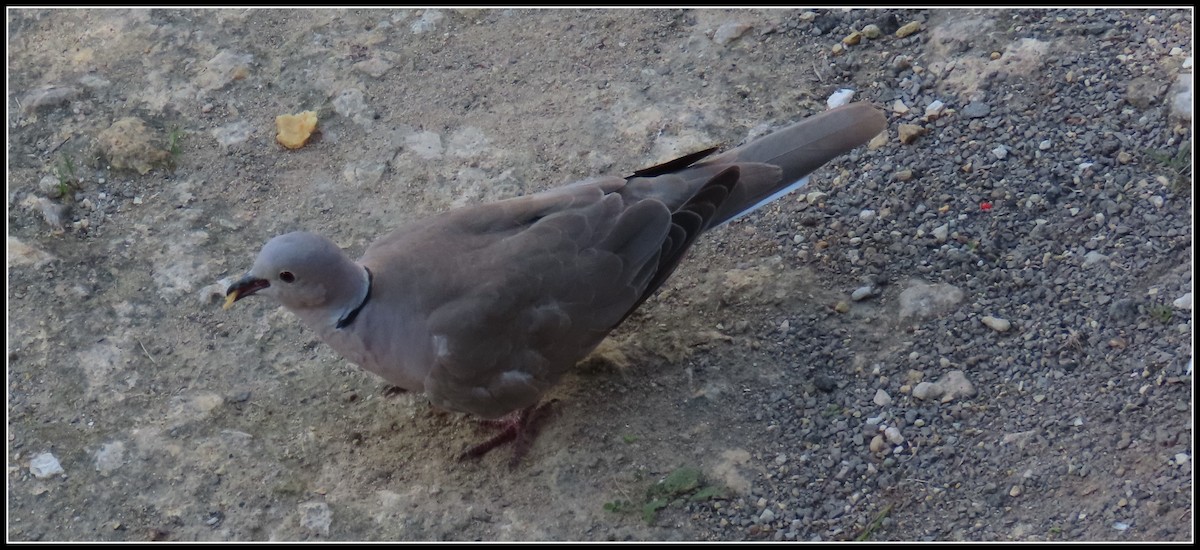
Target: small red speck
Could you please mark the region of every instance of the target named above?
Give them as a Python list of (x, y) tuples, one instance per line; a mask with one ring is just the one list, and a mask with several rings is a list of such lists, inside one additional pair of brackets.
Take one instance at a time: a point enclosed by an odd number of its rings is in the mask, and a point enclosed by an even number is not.
[(990, 211), (993, 207), (992, 203), (985, 201), (980, 203), (980, 210), (986, 212)]

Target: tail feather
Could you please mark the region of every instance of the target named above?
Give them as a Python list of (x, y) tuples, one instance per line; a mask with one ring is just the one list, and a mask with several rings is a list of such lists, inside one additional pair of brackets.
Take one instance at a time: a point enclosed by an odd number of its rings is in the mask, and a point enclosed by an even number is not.
[(864, 144), (886, 128), (886, 120), (882, 113), (865, 101), (850, 104), (809, 117), (773, 133), (695, 165), (691, 169), (703, 169), (710, 165), (717, 166), (756, 164), (766, 166), (761, 169), (742, 169), (742, 177), (733, 194), (714, 218), (714, 227), (762, 206), (803, 185), (808, 175), (827, 162)]
[(867, 142), (886, 127), (886, 120), (882, 113), (868, 103), (861, 102), (850, 104), (812, 116), (737, 148), (703, 160), (710, 150), (683, 157), (658, 166), (638, 171), (628, 179), (628, 184), (620, 192), (631, 199), (654, 198), (664, 203), (673, 211), (683, 206), (712, 178), (731, 166), (739, 167), (740, 176), (737, 184), (709, 222), (708, 228), (715, 227), (748, 213), (802, 186), (807, 182), (806, 176), (827, 162)]

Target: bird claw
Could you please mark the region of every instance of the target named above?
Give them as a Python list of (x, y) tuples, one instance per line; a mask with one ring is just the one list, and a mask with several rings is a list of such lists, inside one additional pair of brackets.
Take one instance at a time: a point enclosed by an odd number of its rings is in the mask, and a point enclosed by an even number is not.
[(480, 425), (500, 430), (496, 434), (487, 440), (469, 448), (458, 457), (460, 461), (479, 458), (494, 449), (506, 443), (513, 442), (513, 455), (510, 461), (510, 467), (515, 467), (528, 452), (544, 421), (552, 410), (551, 406), (556, 400), (539, 405), (534, 405), (499, 419), (483, 419), (478, 421)]

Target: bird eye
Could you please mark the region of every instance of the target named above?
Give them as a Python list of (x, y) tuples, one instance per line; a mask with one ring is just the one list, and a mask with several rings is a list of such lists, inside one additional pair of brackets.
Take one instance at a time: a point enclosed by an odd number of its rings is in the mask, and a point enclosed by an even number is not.
[(287, 283), (291, 283), (295, 281), (295, 276), (291, 272), (287, 271), (283, 271), (279, 273), (279, 279)]

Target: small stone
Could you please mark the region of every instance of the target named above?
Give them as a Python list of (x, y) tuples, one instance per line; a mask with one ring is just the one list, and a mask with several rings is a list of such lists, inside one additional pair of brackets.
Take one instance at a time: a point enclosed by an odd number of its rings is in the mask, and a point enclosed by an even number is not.
[(941, 116), (945, 110), (945, 106), (943, 102), (939, 100), (935, 100), (925, 109), (924, 118), (927, 120), (933, 120)]
[(1092, 250), (1085, 254), (1082, 266), (1086, 268), (1094, 266), (1108, 259), (1106, 255), (1094, 250)]
[(939, 398), (945, 392), (942, 388), (934, 383), (930, 382), (920, 382), (913, 388), (912, 393), (913, 397), (920, 400), (931, 400)]
[(990, 112), (990, 106), (986, 103), (974, 101), (965, 106), (961, 111), (963, 115), (969, 118), (974, 119), (982, 118), (988, 116)]
[(843, 300), (836, 303), (834, 310), (838, 313), (843, 313), (841, 314), (847, 313), (850, 309), (850, 304)]
[(875, 39), (881, 37), (881, 29), (877, 25), (873, 24), (868, 24), (862, 29), (862, 33), (866, 38), (871, 39)]
[(1050, 149), (1052, 145), (1051, 141), (1047, 139), (1048, 140), (1042, 140), (1038, 145), (1039, 150), (1044, 151)]
[(1179, 298), (1173, 301), (1173, 307), (1186, 310), (1191, 310), (1193, 307), (1193, 300), (1191, 292), (1187, 292)]
[(882, 389), (877, 389), (876, 393), (874, 397), (873, 401), (876, 405), (881, 407), (885, 407), (891, 404), (892, 400), (888, 393)]
[(970, 397), (976, 395), (976, 390), (971, 382), (965, 377), (965, 373), (961, 370), (953, 370), (946, 373), (937, 383), (945, 392), (940, 400), (944, 403), (949, 402), (960, 397)]
[(849, 103), (855, 94), (854, 90), (844, 88), (836, 91), (827, 99), (827, 106), (829, 110)]
[(1000, 52), (994, 51), (990, 53), (990, 60), (991, 60), (995, 61), (1000, 59), (1002, 55)]
[(909, 112), (909, 108), (904, 104), (902, 100), (898, 99), (892, 104), (892, 109), (894, 113), (901, 115), (907, 114)]
[(933, 230), (932, 234), (938, 242), (945, 242), (948, 238), (948, 224), (942, 224)]
[(856, 45), (860, 43), (863, 36), (861, 32), (854, 31), (842, 39), (842, 44), (848, 46), (852, 46)]
[(759, 522), (763, 524), (768, 524), (772, 522), (776, 519), (775, 513), (769, 508), (765, 508), (762, 512), (759, 517)]
[(155, 166), (164, 164), (172, 155), (161, 147), (162, 138), (147, 125), (145, 121), (136, 117), (123, 117), (97, 136), (98, 148), (113, 168), (134, 170), (143, 175), (149, 172)]
[(713, 41), (720, 45), (724, 46), (739, 38), (747, 32), (752, 27), (749, 23), (741, 22), (730, 22), (721, 25), (714, 33), (713, 37)]
[(851, 301), (861, 301), (874, 295), (875, 291), (873, 286), (868, 285), (855, 289), (851, 295)]
[(991, 316), (985, 316), (981, 318), (981, 322), (993, 330), (1002, 333), (1007, 332), (1011, 327), (1011, 323), (1007, 320)]
[(895, 33), (896, 38), (904, 38), (922, 30), (922, 26), (920, 22), (914, 21), (900, 27)]
[[(1193, 88), (1194, 82), (1193, 74), (1189, 71), (1180, 73), (1172, 87), (1171, 93), (1172, 95), (1170, 102), (1172, 116), (1183, 121), (1192, 121)], [(1184, 64), (1190, 67), (1192, 58), (1188, 57)]]
[(885, 451), (887, 448), (886, 441), (883, 435), (877, 433), (872, 439), (869, 444), (869, 450), (873, 453), (879, 453)]
[(48, 175), (41, 178), (38, 185), (38, 188), (40, 192), (48, 197), (53, 199), (61, 197), (63, 193), (63, 186), (59, 179), (54, 176)]
[(1156, 208), (1161, 209), (1164, 205), (1165, 202), (1162, 196), (1154, 195), (1148, 199), (1151, 204)]
[(1120, 531), (1124, 531), (1128, 529), (1129, 525), (1124, 522), (1117, 521), (1113, 523), (1113, 529)]
[(52, 453), (46, 452), (33, 457), (30, 461), (29, 466), (29, 470), (35, 477), (43, 479), (64, 473), (64, 470), (56, 457)]
[(837, 43), (832, 46), (831, 51), (832, 55), (836, 56), (841, 54), (845, 51), (845, 47), (842, 43)]
[(920, 126), (912, 124), (900, 124), (898, 128), (898, 137), (901, 144), (911, 144), (920, 136), (925, 132), (924, 128)]
[(860, 212), (858, 216), (860, 220), (865, 221), (869, 221), (875, 218), (876, 212), (870, 209), (865, 209)]
[(1022, 490), (1019, 485), (1015, 485), (1010, 488), (1009, 495), (1014, 498), (1019, 496), (1022, 494)]
[(887, 439), (891, 444), (896, 445), (902, 444), (905, 440), (899, 429), (895, 427), (888, 427), (885, 431), (885, 435)]
[(1008, 152), (1006, 146), (1000, 145), (990, 151), (998, 159), (1003, 161), (1006, 157)]
[(883, 147), (883, 146), (887, 145), (889, 136), (886, 130), (878, 134), (868, 142), (868, 149), (872, 150), (876, 150)]
[(1132, 155), (1125, 151), (1120, 151), (1117, 156), (1118, 162), (1122, 164), (1127, 164), (1133, 160)]
[(328, 505), (324, 502), (307, 502), (299, 505), (300, 519), (300, 526), (308, 530), (323, 535), (328, 535), (332, 519), (332, 513)]
[(898, 171), (894, 173), (894, 177), (896, 181), (903, 182), (910, 181), (913, 177), (913, 171), (910, 169), (904, 169)]

